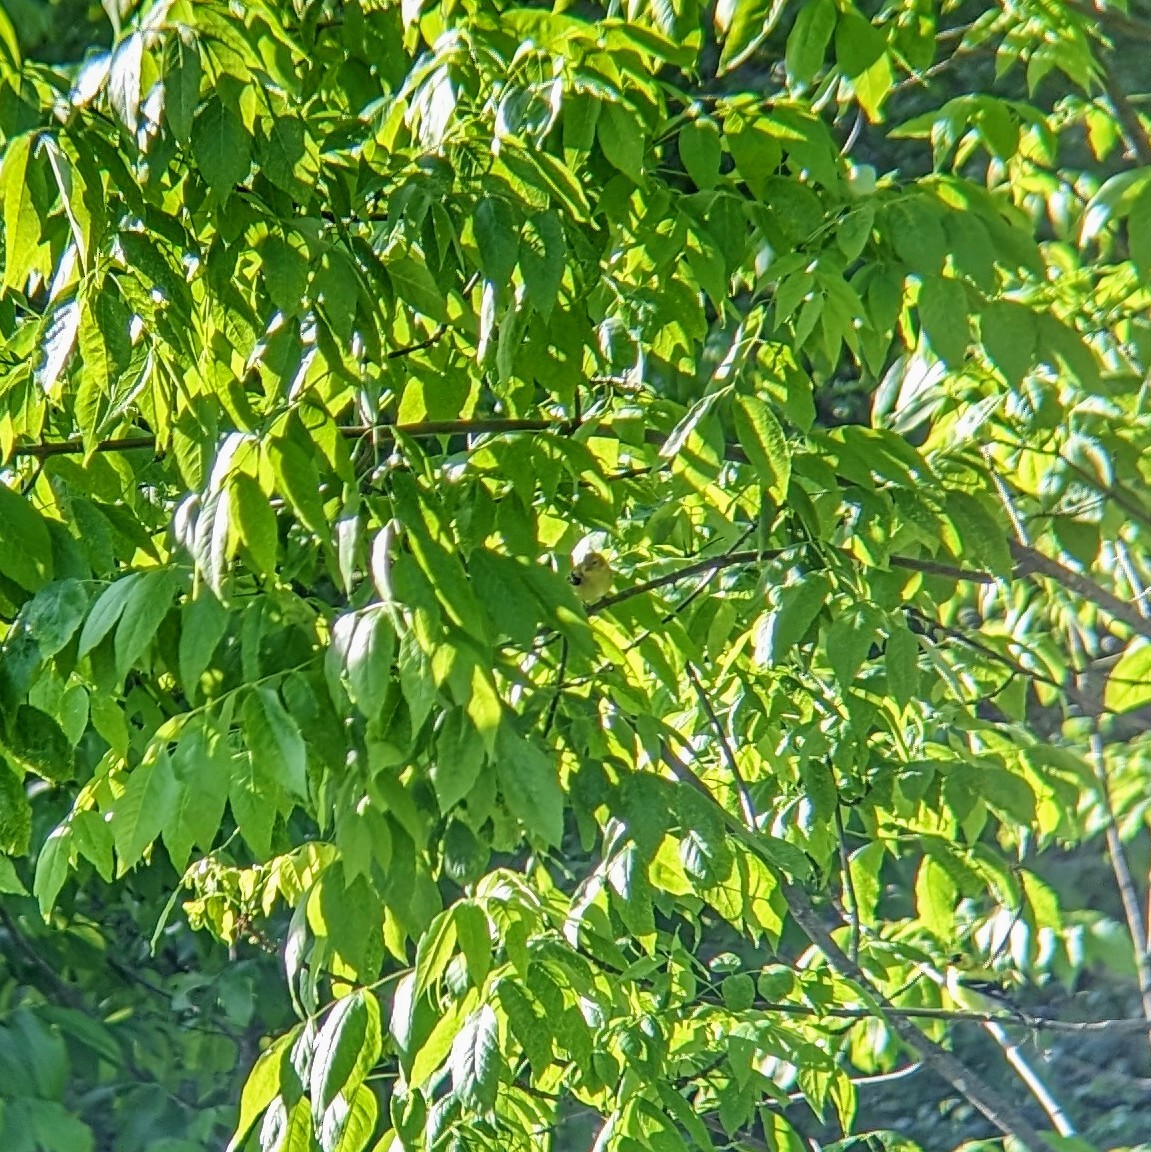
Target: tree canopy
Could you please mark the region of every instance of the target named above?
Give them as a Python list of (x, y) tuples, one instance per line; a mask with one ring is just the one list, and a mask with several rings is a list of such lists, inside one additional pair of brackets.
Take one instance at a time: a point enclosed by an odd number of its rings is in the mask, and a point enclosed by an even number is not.
[[(1145, 1137), (1151, 990), (1148, 884), (1151, 519), (1151, 135), (1127, 73), (1151, 37), (1146, 12), (1079, 2), (665, 0), (521, 6), (483, 0), (162, 0), (115, 5), (107, 50), (73, 5), (0, 11), (0, 939), (0, 1135), (9, 1151), (260, 1152), (705, 1151), (821, 1148), (1116, 1147)], [(990, 975), (1007, 986), (1004, 1010), (961, 992), (956, 974)], [(615, 573), (605, 597), (568, 580), (591, 551)]]

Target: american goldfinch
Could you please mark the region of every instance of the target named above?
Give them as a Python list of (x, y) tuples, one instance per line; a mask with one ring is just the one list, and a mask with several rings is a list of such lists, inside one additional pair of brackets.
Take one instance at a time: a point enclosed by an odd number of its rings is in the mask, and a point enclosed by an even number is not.
[(946, 968), (945, 985), (948, 994), (956, 1006), (965, 1011), (983, 1014), (997, 1014), (1014, 1011), (1001, 986), (987, 980), (976, 974), (962, 972), (953, 965)]
[(603, 598), (609, 592), (613, 577), (611, 566), (602, 554), (595, 552), (588, 552), (578, 563), (574, 564), (569, 579), (579, 599), (585, 604), (592, 604)]

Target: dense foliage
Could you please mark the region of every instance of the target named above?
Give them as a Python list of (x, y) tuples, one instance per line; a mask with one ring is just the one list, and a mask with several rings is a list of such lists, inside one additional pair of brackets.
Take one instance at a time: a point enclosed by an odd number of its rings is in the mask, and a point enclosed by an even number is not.
[[(200, 0), (116, 7), (115, 45), (70, 66), (44, 63), (27, 5), (0, 21), (3, 259), (0, 305), (0, 1131), (5, 1149), (209, 1149), (414, 1152), (585, 1147), (607, 1152), (816, 1148), (872, 1131), (875, 1147), (949, 1147), (968, 1137), (1083, 1148), (1132, 1143), (1145, 1132), (1151, 980), (1147, 914), (1151, 531), (1145, 452), (1151, 445), (1151, 140), (1112, 45), (1151, 40), (1140, 14), (1079, 4), (719, 0), (512, 7), (480, 0)], [(989, 1014), (949, 981), (962, 969), (1006, 979), (1016, 1008)], [(590, 549), (611, 560), (613, 591), (585, 605), (566, 577)]]

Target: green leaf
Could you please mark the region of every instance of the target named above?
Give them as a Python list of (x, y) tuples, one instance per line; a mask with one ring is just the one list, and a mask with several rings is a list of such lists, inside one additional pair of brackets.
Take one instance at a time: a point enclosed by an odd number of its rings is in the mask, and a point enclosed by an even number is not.
[(488, 919), (482, 908), (471, 902), (461, 902), (454, 905), (452, 912), (460, 948), (467, 964), (469, 979), (476, 988), (482, 987), (492, 964), (492, 942)]
[(452, 1043), (450, 1064), (453, 1090), (465, 1107), (480, 1112), (487, 1112), (494, 1106), (502, 1064), (499, 1042), (498, 1018), (491, 1005), (485, 1002), (467, 1019)]
[(113, 51), (106, 83), (108, 100), (128, 132), (135, 134), (138, 124), (141, 93), (141, 70), (143, 59), (143, 36), (137, 32), (124, 38)]
[(635, 183), (642, 185), (644, 181), (643, 170), (646, 145), (644, 131), (636, 111), (613, 100), (603, 106), (597, 125), (597, 138), (604, 155), (611, 164)]
[(947, 494), (946, 513), (958, 533), (959, 541), (957, 555), (964, 563), (1005, 578), (1010, 576), (1013, 569), (1013, 561), (1008, 543), (1006, 524), (1000, 522), (977, 497), (965, 492), (951, 491)]
[(507, 201), (502, 198), (485, 197), (476, 208), (473, 224), (481, 265), (485, 278), (498, 286), (503, 286), (509, 282), (517, 262), (519, 251), (519, 240), (516, 218)]
[(418, 312), (437, 322), (447, 321), (446, 305), (443, 294), (425, 264), (404, 255), (396, 254), (385, 257), (385, 265), (397, 296)]
[(180, 791), (168, 753), (161, 749), (145, 759), (127, 774), (127, 783), (123, 792), (113, 803), (110, 818), (118, 859), (118, 874), (122, 875), (140, 860), (145, 850), (159, 835), (176, 811)]
[(31, 176), (35, 171), (34, 150), (39, 136), (32, 133), (18, 136), (6, 144), (0, 178), (3, 187), (5, 264), (3, 284), (5, 288), (22, 289), (37, 260), (37, 251), (42, 239), (43, 226), (35, 197), (38, 181)]
[(736, 395), (733, 406), (734, 425), (741, 445), (759, 476), (761, 482), (778, 502), (782, 502), (786, 496), (790, 479), (791, 459), (784, 432), (768, 405), (754, 395)]
[(305, 800), (308, 794), (306, 746), (297, 724), (288, 713), (275, 690), (267, 685), (256, 688), (247, 694), (242, 711), (245, 740), (254, 761), (258, 761), (265, 773), (287, 791)]
[(300, 308), (301, 299), (307, 287), (309, 271), (308, 259), (302, 245), (277, 234), (270, 234), (259, 248), (264, 282), (270, 299), (275, 306), (289, 315), (295, 314)]
[(11, 859), (5, 855), (0, 855), (0, 894), (7, 894), (24, 897), (28, 895), (27, 889), (17, 873)]
[(272, 464), (278, 490), (283, 494), (304, 525), (315, 535), (324, 540), (328, 539), (330, 531), (324, 511), (314, 445), (301, 443), (308, 435), (293, 424), (286, 433), (273, 438), (267, 446), (268, 456)]
[(379, 1105), (375, 1092), (366, 1084), (360, 1084), (351, 1092), (338, 1098), (334, 1104), (324, 1115), (319, 1134), (320, 1146), (324, 1152), (364, 1152), (376, 1129), (379, 1111)]
[(267, 576), (275, 574), (278, 548), (278, 527), (275, 514), (268, 498), (254, 478), (244, 473), (237, 472), (232, 475), (229, 482), (232, 523), (238, 527), (240, 536), (251, 557), (258, 572)]
[(826, 638), (827, 658), (843, 690), (850, 688), (863, 661), (876, 638), (875, 628), (862, 608), (854, 607), (848, 610), (835, 612)]
[(722, 75), (743, 64), (754, 52), (775, 27), (785, 6), (785, 0), (726, 0), (715, 8), (715, 22), (717, 29), (722, 35), (723, 44), (717, 73)]
[(18, 623), (36, 643), (41, 657), (47, 659), (59, 652), (67, 645), (84, 620), (89, 606), (88, 592), (78, 580), (67, 578), (49, 583), (22, 607)]
[(933, 350), (952, 369), (959, 369), (965, 361), (971, 337), (968, 316), (969, 311), (966, 292), (956, 279), (932, 275), (926, 277), (921, 285), (918, 304), (921, 323)]
[(242, 1089), (238, 1123), (226, 1152), (234, 1152), (241, 1147), (247, 1134), (258, 1116), (266, 1110), (284, 1089), (284, 1065), (291, 1046), (297, 1041), (299, 1024), (276, 1039), (258, 1055)]
[(479, 777), (485, 759), (484, 748), (463, 708), (455, 708), (446, 715), (437, 733), (437, 754), (431, 765), (431, 777), (440, 811), (445, 814), (468, 796)]
[(485, 614), (473, 591), (453, 540), (443, 525), (432, 494), (420, 488), (408, 473), (397, 473), (393, 479), (393, 494), (412, 552), (436, 593), (437, 599), (448, 611), (455, 623), (477, 638), (486, 637), (489, 625)]
[(247, 176), (250, 170), (252, 141), (239, 116), (216, 95), (212, 95), (196, 115), (191, 132), (191, 147), (196, 163), (208, 184), (214, 191), (227, 193)]
[(198, 44), (190, 31), (181, 28), (170, 37), (168, 50), (165, 58), (164, 83), (164, 115), (176, 139), (183, 145), (190, 139), (194, 114), (199, 101), (201, 70)]
[(180, 789), (175, 811), (163, 830), (164, 843), (177, 870), (183, 871), (195, 845), (205, 852), (210, 851), (220, 827), (231, 781), (232, 755), (226, 735), (207, 723), (192, 723), (184, 730), (172, 755), (172, 768)]
[(369, 720), (378, 714), (385, 700), (392, 678), (392, 664), (395, 651), (395, 631), (389, 610), (380, 604), (362, 610), (352, 618), (353, 624), (344, 657), (349, 697)]
[(129, 401), (135, 382), (121, 380), (130, 365), (132, 350), (131, 331), (132, 313), (109, 283), (97, 290), (82, 294), (80, 323), (78, 336), (79, 358), (85, 369), (80, 376), (75, 402), (76, 418), (86, 450), (90, 450), (110, 420), (119, 417)]
[(414, 997), (420, 998), (431, 989), (437, 989), (454, 955), (457, 938), (456, 920), (453, 911), (449, 909), (438, 914), (423, 934), (418, 944), (414, 969), (415, 975)]
[(685, 168), (698, 189), (705, 190), (713, 188), (719, 179), (722, 152), (720, 132), (713, 120), (701, 117), (687, 122), (679, 132), (679, 152)]
[(727, 977), (723, 980), (720, 989), (721, 995), (725, 1006), (732, 1012), (742, 1012), (751, 1008), (754, 1002), (756, 989), (754, 977), (747, 973), (738, 973)]
[(918, 642), (910, 630), (904, 624), (893, 628), (887, 640), (885, 650), (885, 664), (889, 691), (898, 704), (905, 706), (918, 696), (920, 681), (918, 663)]
[(931, 856), (924, 856), (915, 880), (916, 909), (926, 928), (938, 938), (945, 941), (953, 937), (955, 929), (955, 906), (958, 893), (954, 882), (948, 872)]
[(508, 721), (500, 726), (496, 742), (496, 763), (498, 780), (507, 807), (521, 822), (527, 831), (549, 844), (558, 844), (562, 838), (564, 799), (555, 768), (543, 751), (523, 737)]
[(22, 774), (18, 774), (9, 764), (0, 758), (0, 852), (9, 855), (21, 856), (27, 853), (30, 844), (32, 812)]
[(779, 665), (794, 646), (802, 640), (829, 599), (831, 590), (829, 578), (824, 574), (816, 572), (785, 585), (777, 592), (779, 608), (764, 617), (757, 632), (756, 643), (756, 659), (759, 664)]
[(1141, 708), (1151, 702), (1151, 641), (1137, 640), (1130, 643), (1112, 669), (1108, 677), (1104, 693), (1104, 705), (1111, 712), (1122, 713)]
[(833, 0), (809, 0), (801, 8), (787, 40), (785, 55), (786, 66), (790, 77), (799, 84), (810, 84), (823, 65), (826, 52), (837, 23), (837, 13)]
[(51, 579), (53, 568), (51, 539), (44, 519), (21, 494), (0, 483), (0, 572), (28, 591), (37, 591)]
[(133, 582), (123, 606), (115, 633), (114, 650), (116, 674), (122, 679), (151, 644), (160, 625), (167, 613), (179, 582), (179, 575), (172, 569), (165, 568), (141, 574), (140, 579)]
[(1128, 235), (1130, 256), (1145, 283), (1151, 279), (1151, 184), (1142, 190), (1132, 205), (1128, 220)]
[(874, 207), (868, 202), (849, 211), (844, 217), (836, 235), (836, 243), (850, 262), (859, 258), (871, 239), (875, 218)]
[(530, 217), (525, 224), (520, 245), (519, 260), (528, 302), (546, 319), (551, 315), (562, 281), (567, 253), (566, 242), (560, 218), (556, 212), (549, 210)]
[(308, 163), (308, 135), (306, 123), (296, 115), (281, 115), (273, 118), (259, 149), (260, 170), (271, 183), (305, 205), (310, 198), (314, 176)]
[(38, 902), (41, 914), (47, 922), (69, 870), (70, 857), (73, 850), (73, 831), (68, 825), (60, 825), (52, 830), (38, 855), (33, 886), (33, 893)]
[(844, 11), (839, 20), (835, 32), (836, 61), (839, 66), (848, 77), (853, 79), (859, 77), (883, 57), (887, 49), (887, 42), (884, 33), (852, 7)]
[(986, 307), (980, 315), (980, 328), (982, 343), (992, 364), (1002, 373), (1009, 385), (1018, 386), (1032, 365), (1037, 335), (1036, 320), (1029, 308), (1013, 301), (996, 301)]
[(379, 1059), (382, 1051), (382, 1038), (379, 1003), (371, 991), (361, 989), (339, 999), (328, 1015), (316, 1039), (311, 1070), (311, 1097), (314, 1108), (320, 1112), (328, 1111), (339, 1093), (351, 1098)]
[(185, 691), (190, 699), (194, 697), (199, 681), (228, 626), (229, 616), (222, 604), (210, 590), (201, 585), (195, 598), (186, 600), (181, 611), (181, 627), (178, 654), (179, 674)]
[(40, 709), (28, 704), (21, 704), (8, 722), (4, 734), (4, 743), (10, 758), (27, 771), (31, 771), (49, 781), (62, 782), (72, 778), (74, 771), (72, 746), (60, 725), (54, 717)]

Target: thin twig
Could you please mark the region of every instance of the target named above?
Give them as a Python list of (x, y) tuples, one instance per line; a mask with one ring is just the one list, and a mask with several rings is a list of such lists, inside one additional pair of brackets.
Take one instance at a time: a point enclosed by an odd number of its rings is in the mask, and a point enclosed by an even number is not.
[[(675, 571), (623, 590), (604, 598), (587, 609), (590, 616), (637, 596), (676, 583), (702, 573), (712, 573), (725, 569), (778, 558), (792, 549), (751, 550), (732, 552), (694, 562)], [(995, 577), (985, 572), (957, 567), (911, 557), (893, 556), (888, 559), (891, 566), (957, 580), (984, 584), (995, 582)]]
[(750, 828), (756, 827), (756, 813), (748, 785), (737, 762), (736, 757), (721, 723), (712, 705), (708, 694), (692, 662), (686, 660), (685, 667), (686, 673), (696, 692), (703, 710), (719, 742), (724, 758), (735, 782), (744, 818)]
[(561, 653), (556, 672), (556, 680), (555, 687), (545, 720), (543, 734), (545, 738), (550, 733), (556, 714), (560, 697), (563, 691), (569, 648), (567, 638), (563, 637), (561, 641)]
[(835, 808), (835, 817), (839, 857), (845, 907), (850, 930), (848, 955), (853, 962), (858, 962), (861, 939), (861, 926), (858, 899), (851, 871), (846, 839), (845, 827), (842, 814), (842, 804), (837, 800)]
[(981, 1077), (944, 1048), (932, 1041), (916, 1026), (897, 1012), (891, 1011), (893, 1007), (870, 982), (862, 970), (843, 952), (819, 917), (806, 892), (796, 884), (784, 884), (784, 891), (791, 914), (804, 933), (823, 954), (832, 970), (864, 991), (876, 1004), (875, 1014), (883, 1018), (894, 1033), (934, 1071), (943, 1078), (1004, 1134), (1012, 1136), (1029, 1152), (1043, 1152), (1048, 1146), (1035, 1128), (1019, 1110)]
[(1108, 855), (1121, 899), (1132, 945), (1143, 1013), (1148, 1025), (1148, 1039), (1151, 1044), (1151, 951), (1148, 947), (1148, 925), (1144, 922), (1138, 893), (1122, 840), (1113, 806), (1102, 738), (1097, 727), (1091, 736), (1092, 759), (1101, 793), (1106, 824), (1105, 831)]
[[(499, 434), (517, 432), (563, 432), (564, 426), (554, 420), (494, 419), (425, 421), (409, 424), (356, 425), (339, 427), (340, 435), (346, 439), (357, 439), (378, 434), (380, 443), (393, 442), (398, 435), (416, 439), (458, 435)], [(62, 455), (156, 449), (156, 438), (150, 434), (99, 441), (89, 447), (80, 439), (15, 446), (10, 454), (14, 457), (33, 457), (39, 459)]]
[(1075, 1127), (1042, 1079), (1026, 1058), (1018, 1042), (1010, 1036), (998, 1021), (990, 1020), (982, 1023), (982, 1027), (995, 1041), (1003, 1052), (1004, 1057), (1035, 1098), (1060, 1136), (1068, 1137), (1076, 1134)]
[(1000, 500), (1004, 507), (1018, 543), (1025, 546), (1030, 546), (1031, 542), (1006, 482), (996, 467), (991, 455), (990, 446), (984, 444), (980, 450)]

